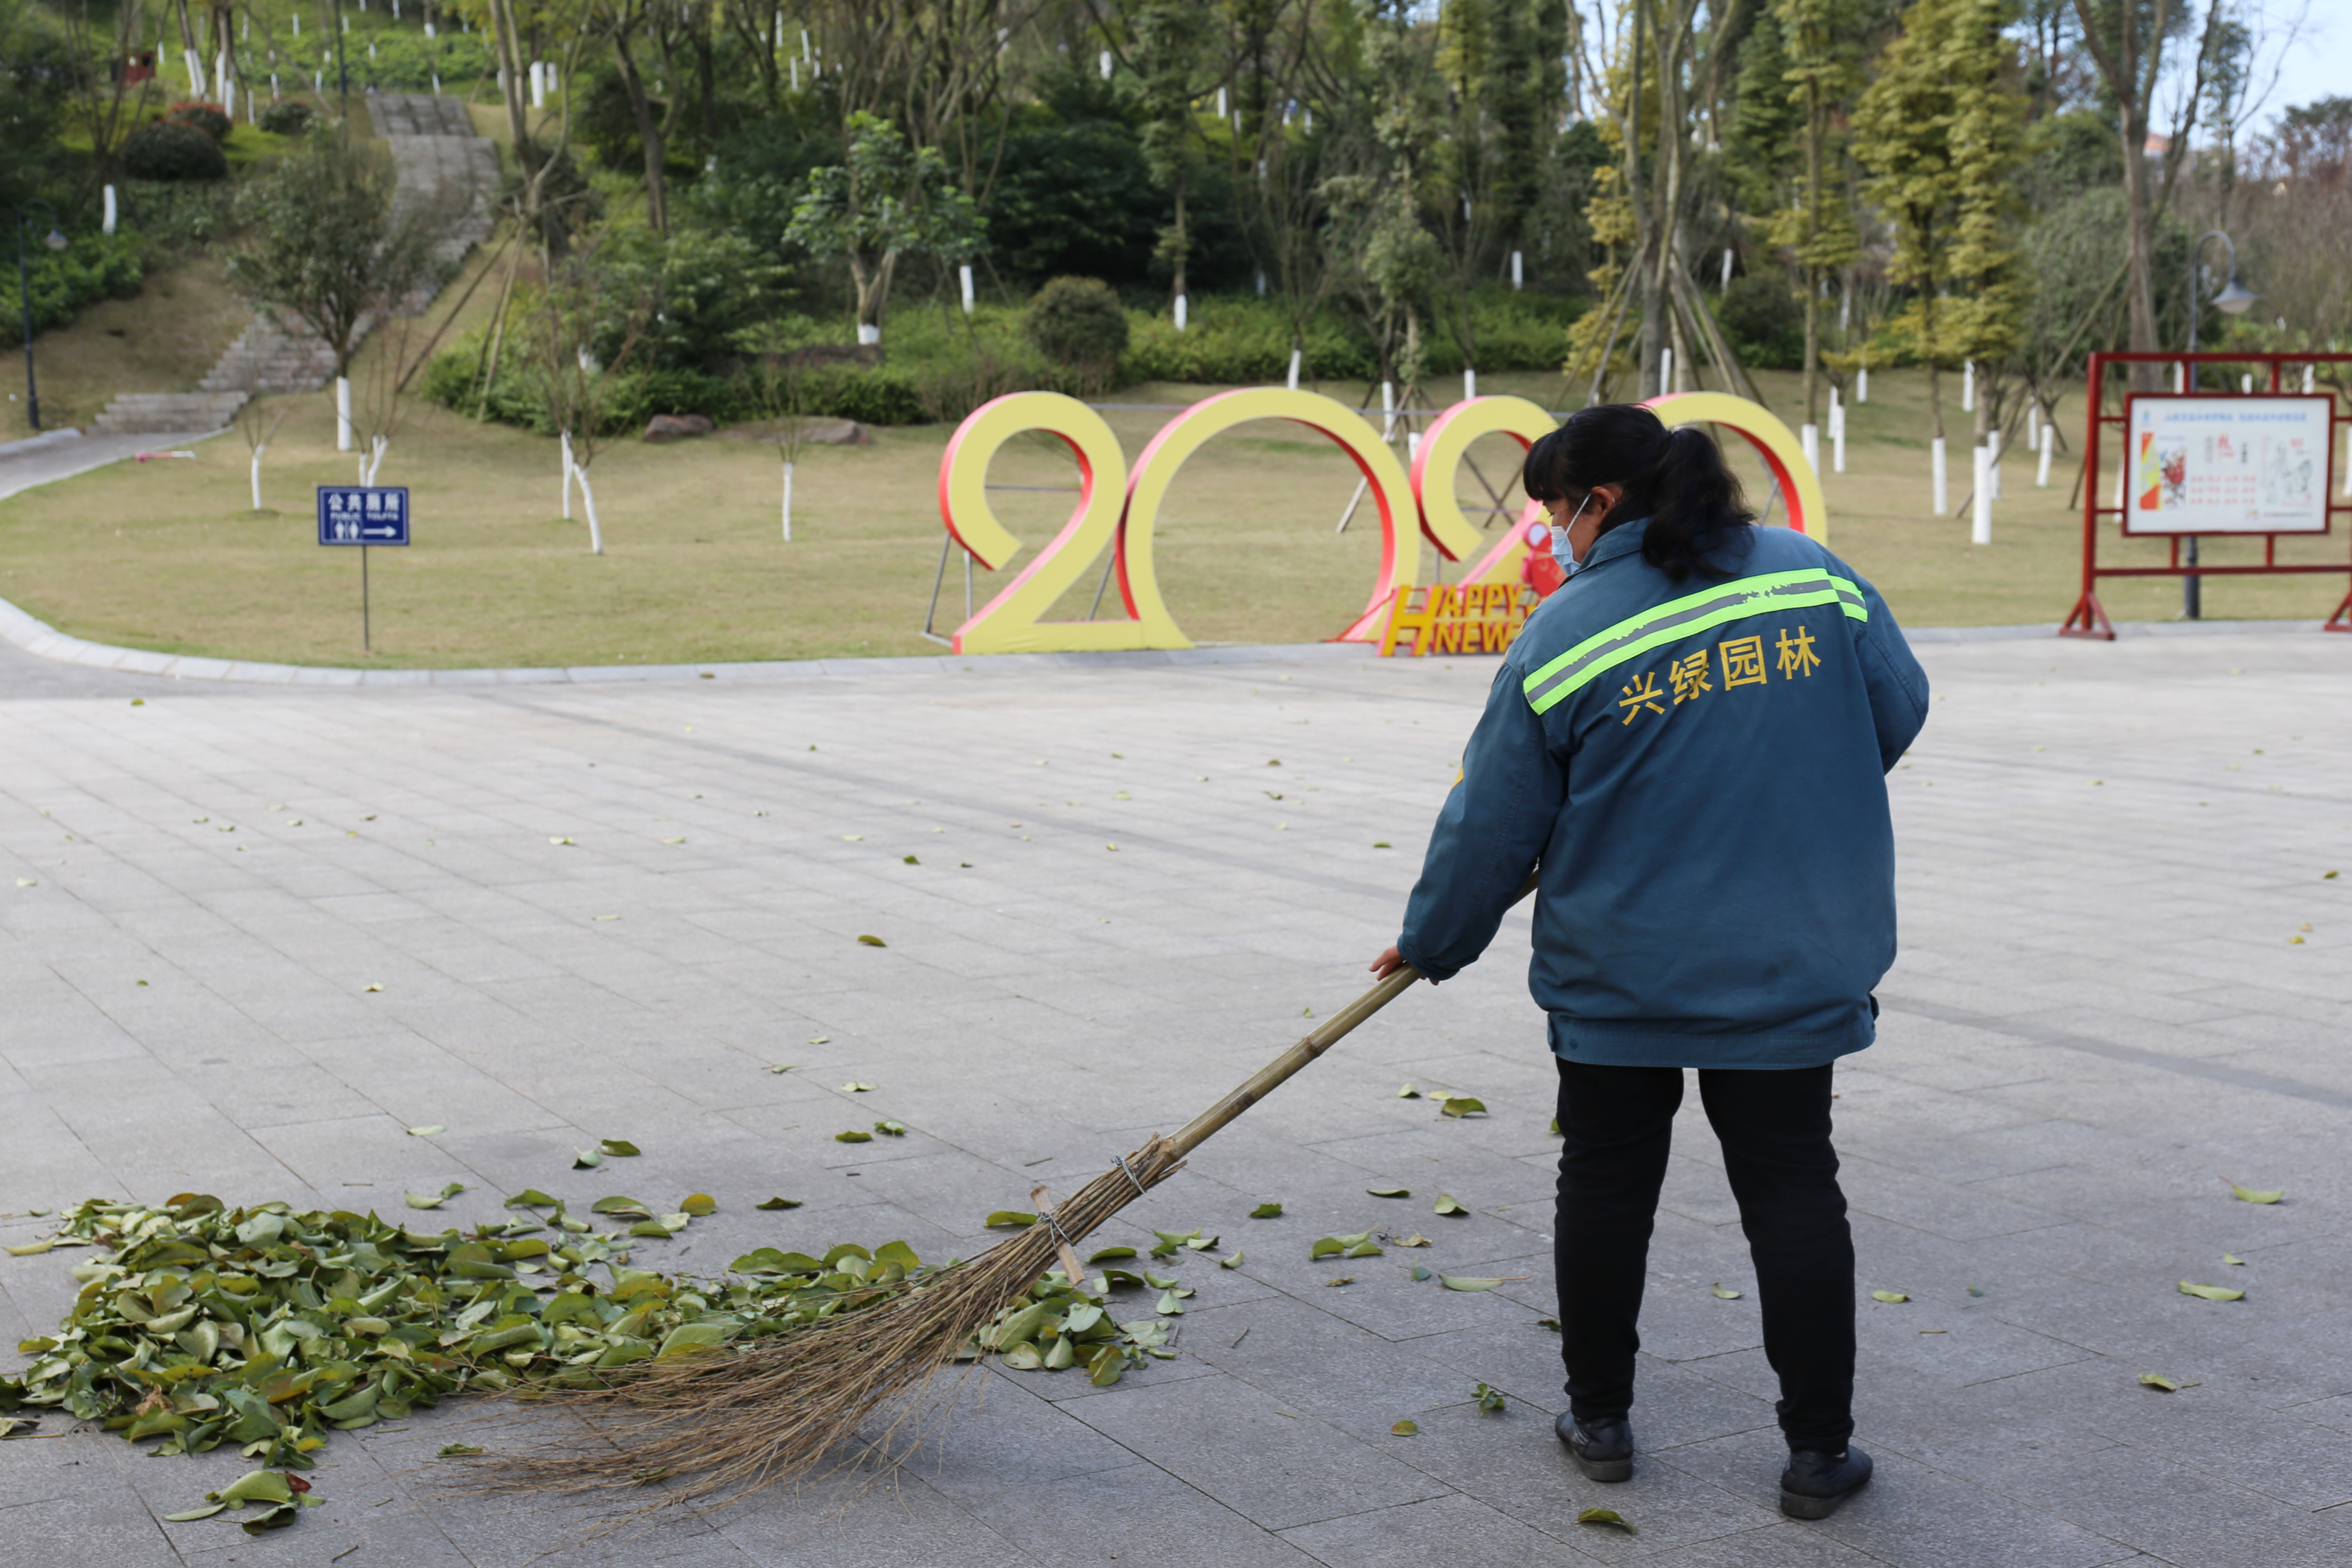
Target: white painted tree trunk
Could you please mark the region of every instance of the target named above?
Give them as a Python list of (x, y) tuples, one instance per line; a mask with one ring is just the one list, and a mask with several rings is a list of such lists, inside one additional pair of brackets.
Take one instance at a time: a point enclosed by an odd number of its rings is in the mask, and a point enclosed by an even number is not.
[(252, 450), (250, 464), (250, 479), (252, 510), (257, 512), (263, 509), (261, 483), (262, 460), (266, 447), (257, 447)]
[(1295, 347), (1290, 353), (1287, 379), (1287, 388), (1294, 391), (1298, 389), (1302, 363), (1302, 351)]
[(1805, 461), (1817, 475), (1821, 469), (1820, 448), (1820, 426), (1809, 422), (1801, 425), (1800, 429), (1801, 449)]
[(561, 440), (562, 484), (561, 510), (563, 521), (572, 521), (572, 489), (574, 474), (573, 454), (569, 431), (560, 432)]
[(374, 488), (389, 443), (389, 437), (378, 435), (372, 437), (371, 454), (362, 457), (363, 486)]
[(789, 458), (782, 462), (782, 542), (789, 543), (793, 539), (792, 518), (794, 464)]
[(1978, 545), (1990, 544), (1991, 541), (1993, 466), (1994, 453), (1990, 446), (1979, 445), (1972, 447), (1973, 484), (1971, 542)]
[(591, 531), (591, 553), (603, 554), (601, 528), (587, 468), (583, 465), (574, 468), (574, 475), (579, 485), (583, 507)]
[(2040, 430), (2039, 455), (2037, 475), (2037, 488), (2048, 489), (2054, 447), (2054, 426), (2044, 422)]
[(347, 452), (353, 449), (353, 429), (352, 418), (352, 398), (349, 379), (339, 375), (335, 382), (335, 394), (337, 418), (337, 450)]
[(1931, 442), (1933, 503), (1934, 514), (1940, 520), (1949, 510), (1948, 447), (1946, 438), (1937, 436)]

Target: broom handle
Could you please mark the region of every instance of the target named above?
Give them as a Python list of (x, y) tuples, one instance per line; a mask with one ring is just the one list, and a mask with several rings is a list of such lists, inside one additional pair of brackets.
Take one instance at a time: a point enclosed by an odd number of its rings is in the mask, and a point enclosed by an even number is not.
[[(1170, 1140), (1174, 1157), (1181, 1159), (1238, 1117), (1423, 977), (1420, 972), (1408, 963), (1378, 983), (1179, 1130)], [(1513, 903), (1527, 897), (1536, 887), (1536, 877), (1532, 873)]]

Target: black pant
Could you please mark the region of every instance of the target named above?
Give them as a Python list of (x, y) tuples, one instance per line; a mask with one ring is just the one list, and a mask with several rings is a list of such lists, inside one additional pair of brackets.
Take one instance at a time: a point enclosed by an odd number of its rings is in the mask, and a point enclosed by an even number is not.
[[(1698, 1078), (1703, 1106), (1719, 1142), (1757, 1274), (1766, 1357), (1780, 1380), (1780, 1424), (1790, 1447), (1840, 1452), (1853, 1431), (1851, 1408), (1855, 1346), (1853, 1247), (1831, 1135), (1831, 1065), (1795, 1070), (1701, 1069)], [(1679, 1068), (1594, 1066), (1559, 1059), (1559, 1125), (1563, 1135), (1556, 1230), (1556, 1268), (1568, 1394), (1574, 1415), (1585, 1420), (1626, 1416), (1632, 1404), (1646, 1255), (1685, 1078)]]

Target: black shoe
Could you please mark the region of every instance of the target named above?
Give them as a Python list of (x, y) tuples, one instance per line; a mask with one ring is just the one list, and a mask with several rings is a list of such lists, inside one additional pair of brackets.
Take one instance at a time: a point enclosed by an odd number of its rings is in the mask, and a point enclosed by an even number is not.
[(1786, 1517), (1815, 1521), (1829, 1517), (1871, 1479), (1874, 1465), (1868, 1454), (1851, 1446), (1836, 1456), (1814, 1450), (1793, 1450), (1780, 1482), (1780, 1509)]
[(1632, 1479), (1633, 1443), (1628, 1421), (1622, 1417), (1582, 1421), (1565, 1412), (1556, 1420), (1556, 1432), (1579, 1470), (1589, 1479), (1602, 1482), (1622, 1482)]

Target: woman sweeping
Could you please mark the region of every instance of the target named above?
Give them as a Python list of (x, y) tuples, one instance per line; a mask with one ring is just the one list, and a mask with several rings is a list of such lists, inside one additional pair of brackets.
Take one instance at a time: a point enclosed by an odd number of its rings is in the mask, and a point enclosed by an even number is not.
[(1893, 838), (1884, 776), (1921, 729), (1927, 681), (1877, 592), (1811, 539), (1786, 529), (1758, 529), (1711, 437), (1696, 426), (1669, 432), (1647, 407), (1618, 405), (1580, 411), (1528, 450), (1524, 488), (1547, 506), (1568, 582), (1533, 615), (1506, 658), (1438, 821), (1398, 940), (1371, 967), (1384, 976), (1404, 963), (1440, 983), (1478, 959), (1532, 868), (1538, 877), (1529, 979), (1558, 1065), (1561, 1157), (1555, 1261), (1570, 1407), (1557, 1427), (1576, 1468), (1595, 1481), (1628, 1479), (1636, 1451), (1631, 1424), (1646, 1252), (1686, 1069), (1694, 1069), (1751, 1250), (1789, 1460), (1780, 1482), (1784, 1513), (1823, 1519), (1870, 1479), (1871, 1459), (1850, 1443), (1854, 1350), (1854, 1258), (1830, 1132), (1832, 1063), (1873, 1043), (1875, 985), (1895, 955)]

